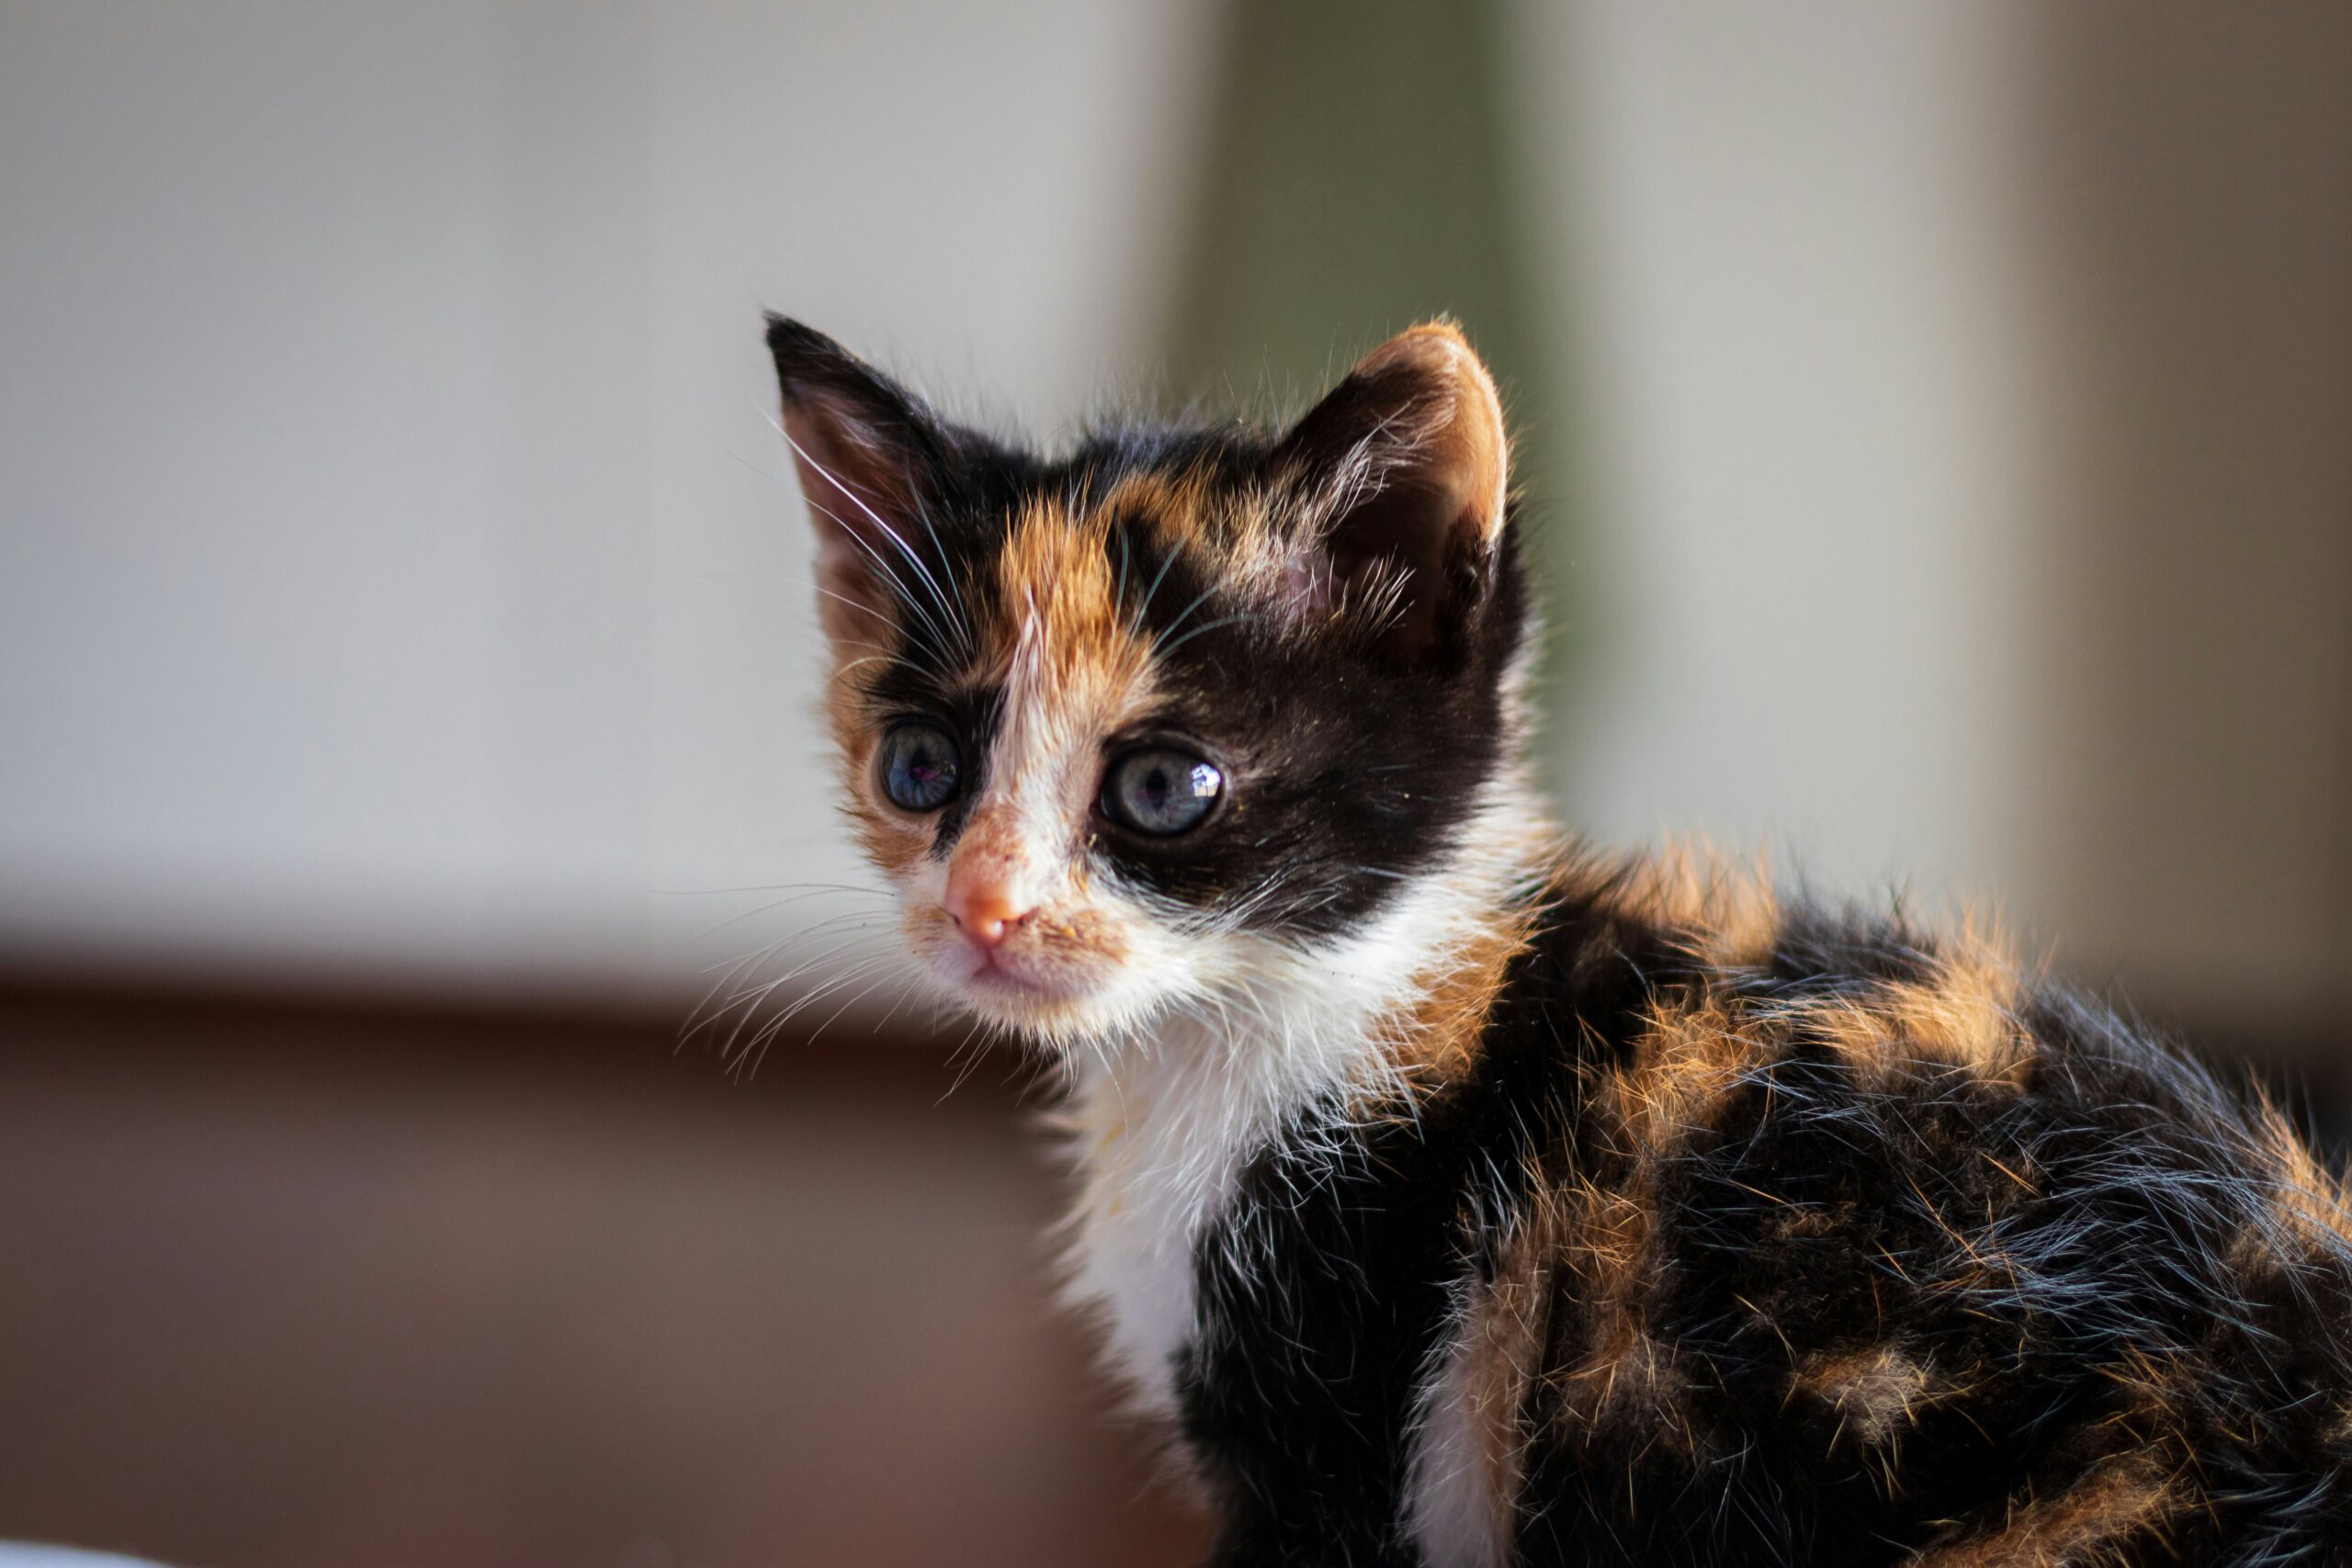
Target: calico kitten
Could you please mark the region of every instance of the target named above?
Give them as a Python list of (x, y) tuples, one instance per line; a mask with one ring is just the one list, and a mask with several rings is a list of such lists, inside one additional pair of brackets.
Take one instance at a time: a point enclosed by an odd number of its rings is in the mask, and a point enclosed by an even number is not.
[(1428, 324), (1391, 339), (1291, 428), (1119, 429), (1048, 459), (952, 424), (821, 334), (780, 318), (769, 325), (787, 432), (817, 528), (831, 717), (856, 831), (897, 889), (913, 960), (942, 994), (1068, 1066), (1067, 1131), (1078, 1169), (1073, 1290), (1101, 1311), (1117, 1369), (1160, 1417), (1220, 1514), (1219, 1563), (2286, 1564), (2352, 1562), (2352, 1253), (2340, 1191), (2278, 1116), (2089, 1002), (2026, 972), (1990, 937), (1782, 903), (1759, 881), (1691, 859), (1600, 859), (1555, 834), (1525, 774), (1530, 609), (1496, 388), (1456, 330)]

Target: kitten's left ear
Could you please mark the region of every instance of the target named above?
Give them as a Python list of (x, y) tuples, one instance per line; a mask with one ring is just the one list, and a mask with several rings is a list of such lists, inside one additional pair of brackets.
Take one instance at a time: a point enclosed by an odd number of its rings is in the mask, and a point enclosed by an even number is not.
[(858, 625), (861, 610), (889, 621), (894, 586), (905, 583), (899, 562), (926, 534), (924, 521), (959, 459), (958, 434), (933, 415), (917, 398), (826, 335), (796, 321), (770, 314), (767, 333), (782, 394), (782, 420), (819, 541), (818, 580), (825, 593), (820, 615), (838, 643), (874, 638), (874, 624)]
[(1328, 610), (1354, 596), (1392, 595), (1382, 641), (1391, 654), (1409, 660), (1429, 651), (1475, 603), (1487, 582), (1507, 518), (1508, 440), (1501, 405), (1492, 377), (1457, 328), (1442, 321), (1412, 327), (1375, 348), (1283, 438), (1269, 459), (1272, 477), (1307, 509), (1319, 554), (1302, 577), (1307, 592)]

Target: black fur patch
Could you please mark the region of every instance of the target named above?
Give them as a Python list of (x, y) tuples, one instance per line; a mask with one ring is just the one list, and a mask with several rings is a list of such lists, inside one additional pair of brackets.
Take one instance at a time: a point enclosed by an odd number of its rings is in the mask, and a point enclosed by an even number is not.
[[(1496, 1002), (1478, 1060), (1409, 1118), (1344, 1121), (1329, 1106), (1263, 1155), (1197, 1258), (1205, 1329), (1182, 1365), (1184, 1429), (1224, 1505), (1222, 1562), (1413, 1562), (1402, 1515), (1412, 1403), (1437, 1347), (1453, 1280), (1491, 1278), (1492, 1214), (1534, 1201), (1530, 1182), (1566, 1179), (1639, 1194), (1650, 1238), (1636, 1310), (1679, 1369), (1670, 1411), (1593, 1426), (1557, 1384), (1539, 1380), (1518, 1420), (1526, 1445), (1516, 1561), (1532, 1564), (1897, 1564), (1937, 1544), (1988, 1537), (2120, 1459), (2178, 1489), (2150, 1518), (2067, 1562), (2338, 1562), (2352, 1547), (2352, 1257), (2327, 1242), (2296, 1258), (2248, 1243), (2277, 1223), (2238, 1100), (2211, 1077), (2080, 1000), (2054, 992), (2032, 1000), (2026, 1021), (2046, 1065), (2030, 1093), (1925, 1063), (1894, 1084), (1866, 1085), (1830, 1044), (1768, 1024), (1772, 999), (1844, 994), (1923, 976), (1918, 939), (1897, 927), (1797, 912), (1765, 974), (1711, 975), (1671, 933), (1562, 889)], [(1758, 1041), (1738, 1086), (1635, 1188), (1628, 1150), (1589, 1099), (1596, 1074), (1633, 1068), (1653, 1012), (1734, 993)], [(1807, 1368), (1868, 1365), (1883, 1351), (1899, 1358), (1873, 1412), (1796, 1390)], [(1573, 1267), (1549, 1305), (1548, 1369), (1566, 1373), (1589, 1342)]]

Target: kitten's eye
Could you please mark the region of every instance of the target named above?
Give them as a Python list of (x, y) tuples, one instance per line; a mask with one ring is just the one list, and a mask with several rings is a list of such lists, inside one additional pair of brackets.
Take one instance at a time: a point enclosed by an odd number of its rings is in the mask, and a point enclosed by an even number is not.
[(1189, 752), (1167, 748), (1147, 748), (1125, 753), (1114, 759), (1105, 773), (1102, 798), (1102, 808), (1113, 819), (1138, 832), (1158, 836), (1180, 834), (1198, 825), (1206, 816), (1223, 790), (1223, 775), (1216, 766)]
[(960, 751), (956, 740), (944, 728), (928, 721), (910, 720), (896, 725), (884, 736), (876, 757), (882, 790), (894, 804), (906, 811), (919, 813), (939, 809), (956, 797), (961, 787)]

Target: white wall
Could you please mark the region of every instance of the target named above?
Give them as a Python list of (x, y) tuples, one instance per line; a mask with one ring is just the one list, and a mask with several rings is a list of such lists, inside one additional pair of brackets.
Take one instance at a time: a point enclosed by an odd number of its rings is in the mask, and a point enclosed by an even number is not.
[(772, 431), (758, 310), (789, 308), (955, 394), (986, 387), (1024, 417), (1070, 412), (1139, 353), (1156, 300), (1163, 193), (1179, 177), (1206, 47), (1199, 6), (1040, 0), (1005, 7), (284, 4), (0, 8), (0, 938), (19, 960), (280, 970), (289, 960), (378, 981), (669, 987), (708, 952), (691, 933), (744, 905), (701, 889), (845, 876), (814, 736), (805, 527)]
[(1584, 508), (1596, 536), (1571, 565), (1585, 585), (1576, 644), (1590, 662), (1556, 737), (1579, 822), (1612, 840), (1703, 831), (1729, 848), (1769, 847), (1780, 867), (1832, 890), (1874, 894), (1900, 881), (1928, 896), (1988, 893), (2012, 885), (2018, 669), (2004, 660), (2028, 479), (2015, 264), (2020, 219), (2011, 145), (2015, 67), (2004, 7), (1874, 6), (1811, 4), (1529, 6), (1521, 85), (1542, 137), (1570, 154), (1551, 164), (1549, 244), (1567, 309), (1557, 359), (1575, 367)]
[(1548, 161), (1552, 249), (1585, 468), (1585, 670), (1555, 732), (1574, 816), (1609, 839), (1702, 829), (1835, 890), (1989, 905), (2061, 970), (2227, 1037), (2340, 1042), (2352, 990), (2352, 13), (2341, 6), (1878, 6), (1853, 0), (1722, 0), (1702, 6), (1588, 0), (1527, 7), (1520, 85)]

